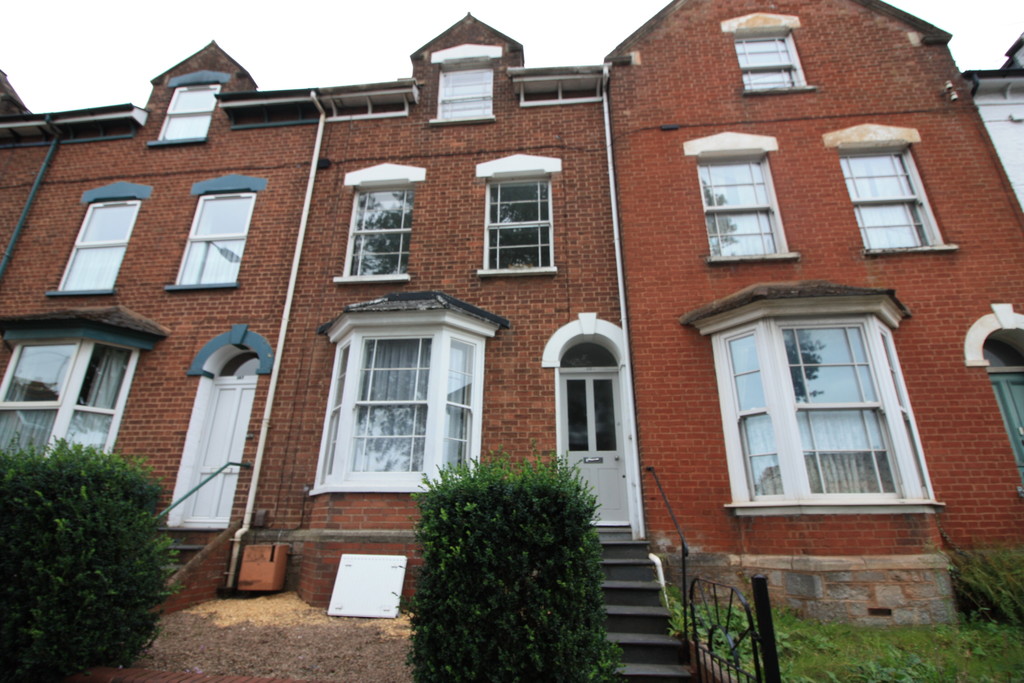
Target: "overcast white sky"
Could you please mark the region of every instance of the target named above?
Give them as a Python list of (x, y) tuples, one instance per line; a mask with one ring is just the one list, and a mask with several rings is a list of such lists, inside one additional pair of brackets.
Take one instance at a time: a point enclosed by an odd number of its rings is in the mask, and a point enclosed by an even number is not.
[[(11, 0), (1, 12), (0, 65), (28, 108), (37, 113), (68, 110), (130, 102), (145, 107), (151, 79), (214, 40), (250, 72), (262, 90), (316, 87), (387, 81), (412, 75), (408, 55), (469, 13), (524, 45), (526, 67), (600, 64), (606, 54), (664, 6), (669, 0), (622, 0), (604, 3), (599, 0), (310, 0), (176, 0), (167, 3), (142, 0), (52, 0), (40, 4)], [(951, 49), (960, 69), (993, 69), (1003, 65), (1005, 51), (1024, 30), (1024, 0), (896, 0), (890, 3), (953, 34)]]

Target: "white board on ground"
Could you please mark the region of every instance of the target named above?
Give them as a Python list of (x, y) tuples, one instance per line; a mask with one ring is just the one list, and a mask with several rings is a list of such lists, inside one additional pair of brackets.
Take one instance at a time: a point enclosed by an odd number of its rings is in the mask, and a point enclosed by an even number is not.
[(403, 584), (407, 561), (406, 556), (342, 554), (340, 564), (327, 614), (331, 616), (343, 616), (393, 618), (398, 616), (399, 600)]

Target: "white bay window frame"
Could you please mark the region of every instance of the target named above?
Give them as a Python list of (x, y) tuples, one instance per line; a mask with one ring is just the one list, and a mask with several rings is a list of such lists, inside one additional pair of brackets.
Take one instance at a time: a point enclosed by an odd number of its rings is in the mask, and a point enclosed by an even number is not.
[[(936, 504), (929, 491), (927, 471), (889, 327), (896, 319), (887, 313), (880, 317), (871, 313), (833, 312), (815, 317), (786, 315), (795, 308), (783, 305), (774, 307), (779, 315), (760, 315), (748, 312), (701, 325), (701, 332), (712, 336), (724, 436), (733, 502), (729, 506), (739, 515), (814, 513), (918, 511)], [(805, 447), (801, 437), (800, 413), (812, 411), (863, 411), (872, 413), (879, 421), (894, 485), (892, 492), (848, 493), (814, 493), (805, 461)], [(834, 404), (797, 401), (784, 342), (785, 330), (819, 330), (854, 329), (860, 334), (866, 353), (866, 367), (875, 393), (861, 400)], [(769, 459), (776, 455), (781, 491), (756, 491), (751, 458)], [(748, 448), (743, 434), (745, 420), (769, 419), (775, 448)], [(757, 366), (737, 367), (729, 344), (753, 337)], [(751, 400), (744, 406), (736, 377), (742, 375), (759, 386), (763, 400)]]
[[(46, 441), (34, 444), (40, 447), (54, 439), (63, 438), (108, 450), (114, 446), (139, 355), (139, 349), (90, 339), (73, 338), (21, 343), (15, 347), (0, 387), (0, 412), (17, 415), (19, 420), (27, 413), (49, 412), (53, 414), (53, 421)], [(30, 351), (44, 353), (48, 349), (63, 349), (70, 352), (61, 364), (67, 366), (54, 369), (52, 390), (57, 395), (49, 400), (8, 400), (14, 390), (12, 384), (16, 378), (23, 356)], [(88, 397), (89, 387), (82, 387), (88, 376), (95, 351), (102, 347), (128, 352), (119, 386), (109, 405), (91, 405)], [(76, 438), (75, 423), (76, 415), (87, 421), (90, 416), (110, 417), (110, 421), (102, 441), (91, 442), (82, 438)], [(97, 381), (97, 375), (92, 374), (92, 381)], [(32, 380), (37, 382), (42, 381), (42, 377)]]
[[(420, 490), (424, 476), (433, 477), (444, 464), (451, 449), (464, 449), (463, 462), (477, 461), (480, 453), (485, 353), (485, 339), (494, 336), (496, 327), (448, 310), (417, 312), (360, 313), (347, 315), (328, 332), (329, 339), (337, 345), (321, 445), (317, 481), (313, 494), (348, 491), (409, 492)], [(369, 341), (430, 340), (430, 356), (426, 390), (420, 397), (391, 403), (416, 404), (426, 409), (423, 434), (398, 436), (423, 439), (423, 468), (404, 472), (356, 471), (355, 464), (357, 441), (366, 435), (359, 435), (359, 410), (374, 405), (385, 406), (389, 403), (369, 401), (363, 392), (365, 379), (370, 369), (366, 355)], [(461, 364), (453, 362), (453, 348), (463, 351), (470, 350), (472, 359)], [(451, 396), (452, 381), (464, 388), (467, 378), (471, 389)], [(458, 415), (458, 423), (453, 423), (452, 415)]]

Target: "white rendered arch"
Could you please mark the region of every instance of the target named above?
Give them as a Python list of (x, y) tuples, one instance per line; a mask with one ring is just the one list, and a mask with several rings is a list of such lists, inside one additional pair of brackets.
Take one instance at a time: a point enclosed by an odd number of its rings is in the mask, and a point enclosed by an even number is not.
[(990, 362), (985, 359), (983, 350), (985, 341), (993, 332), (1017, 330), (1024, 332), (1024, 315), (1013, 312), (1013, 304), (992, 304), (993, 313), (980, 317), (969, 329), (964, 342), (964, 348), (965, 366), (970, 367), (988, 367)]
[(580, 313), (577, 320), (562, 326), (551, 337), (545, 347), (542, 357), (542, 368), (556, 368), (560, 366), (562, 355), (572, 345), (583, 342), (597, 343), (606, 348), (615, 356), (621, 369), (624, 365), (624, 334), (620, 327), (610, 322), (598, 319), (596, 313)]

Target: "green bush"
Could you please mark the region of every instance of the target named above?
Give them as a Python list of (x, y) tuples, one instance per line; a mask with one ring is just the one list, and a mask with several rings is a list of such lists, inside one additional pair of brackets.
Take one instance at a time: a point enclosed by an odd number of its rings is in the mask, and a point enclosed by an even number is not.
[(1024, 547), (1018, 548), (999, 548), (979, 549), (968, 551), (958, 550), (950, 554), (952, 563), (951, 574), (960, 610), (972, 614), (981, 614), (1001, 622), (1024, 628)]
[(417, 682), (524, 681), (613, 681), (619, 658), (618, 647), (605, 641), (600, 545), (593, 525), (597, 502), (574, 470), (558, 462), (511, 465), (505, 457), (478, 466), (446, 469), (416, 497), (421, 516), (416, 535), (422, 545), (424, 564), (413, 603), (413, 639), (410, 659)]
[(166, 587), (169, 540), (159, 537), (153, 513), (160, 489), (140, 464), (93, 449), (59, 442), (46, 451), (0, 451), (0, 611), (0, 681), (50, 681), (94, 665), (129, 665), (154, 637), (158, 615), (154, 610), (168, 594)]

